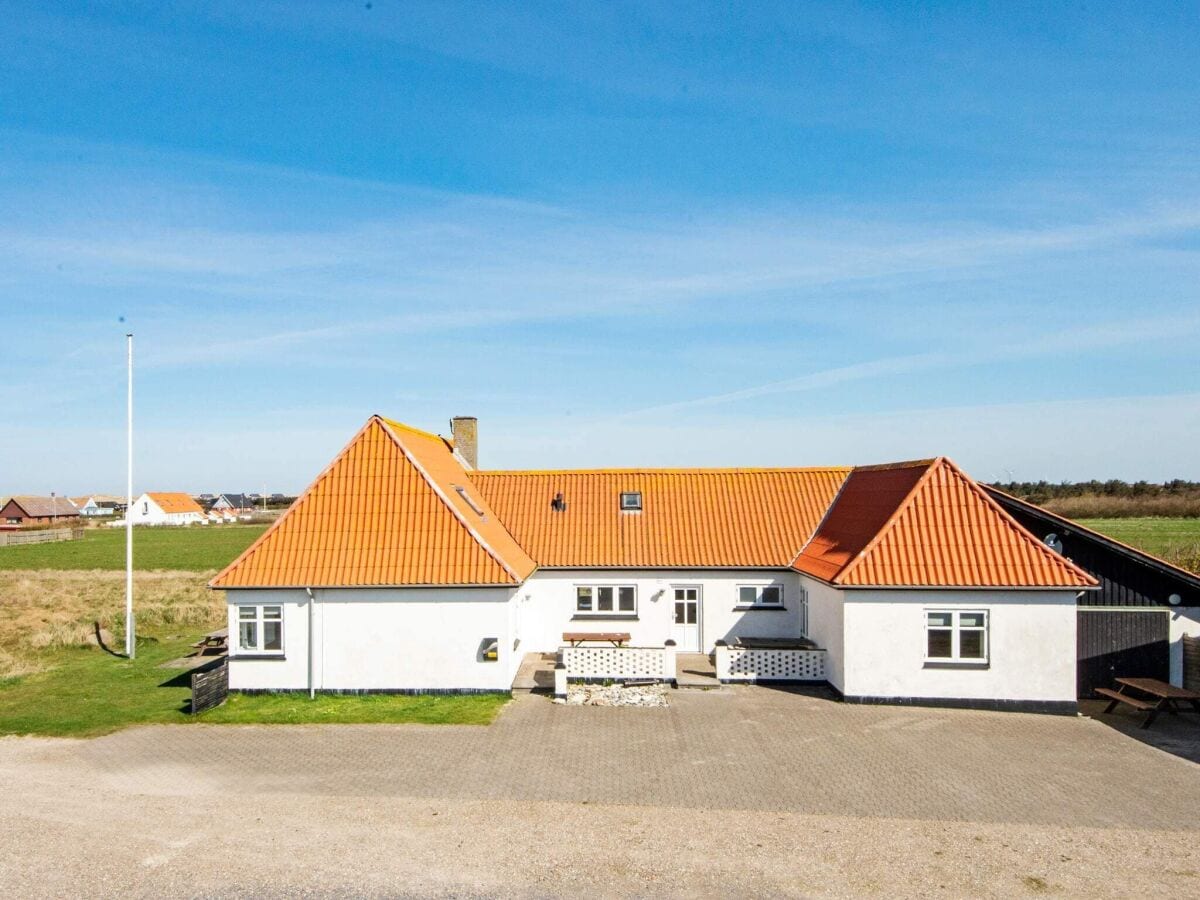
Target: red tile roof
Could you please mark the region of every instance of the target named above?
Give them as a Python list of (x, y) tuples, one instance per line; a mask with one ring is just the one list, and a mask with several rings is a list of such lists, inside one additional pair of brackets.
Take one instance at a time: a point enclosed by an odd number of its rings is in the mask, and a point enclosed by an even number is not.
[(263, 536), (210, 583), (215, 587), (303, 587), (482, 584), (514, 585), (532, 573), (535, 564), (512, 538), (467, 477), (461, 465), (441, 438), (374, 415), (300, 498)]
[[(824, 468), (549, 471), (468, 471), (446, 439), (375, 415), (275, 525), (211, 582), (215, 588), (519, 584), (538, 566), (573, 568), (793, 568), (838, 586), (1082, 588), (1096, 584), (1090, 576), (1037, 541), (950, 461), (941, 459), (876, 467)], [(641, 492), (641, 511), (621, 511), (621, 493)], [(565, 509), (552, 505), (560, 493)]]
[(856, 469), (847, 480), (824, 521), (793, 564), (796, 569), (841, 587), (918, 587), (1089, 588), (1098, 584), (1091, 575), (1045, 546), (1021, 526), (950, 460), (942, 459)]
[[(471, 472), (470, 477), (518, 541), (542, 567), (786, 567), (811, 534), (850, 470), (843, 468), (731, 469)], [(619, 505), (622, 492), (641, 492), (644, 508), (638, 512), (621, 512)], [(550, 503), (560, 492), (567, 507), (559, 512)]]

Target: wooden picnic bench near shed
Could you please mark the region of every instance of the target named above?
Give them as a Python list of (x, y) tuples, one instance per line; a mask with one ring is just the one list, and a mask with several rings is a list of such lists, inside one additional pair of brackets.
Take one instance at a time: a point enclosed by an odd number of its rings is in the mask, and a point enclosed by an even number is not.
[[(1111, 713), (1119, 703), (1127, 705), (1139, 710), (1149, 712), (1141, 727), (1148, 728), (1163, 710), (1175, 716), (1181, 709), (1178, 704), (1183, 701), (1189, 701), (1195, 712), (1200, 713), (1200, 692), (1178, 687), (1154, 678), (1115, 678), (1118, 689), (1098, 688), (1096, 692), (1111, 699), (1104, 712)], [(1142, 697), (1128, 692), (1127, 688), (1148, 696)]]

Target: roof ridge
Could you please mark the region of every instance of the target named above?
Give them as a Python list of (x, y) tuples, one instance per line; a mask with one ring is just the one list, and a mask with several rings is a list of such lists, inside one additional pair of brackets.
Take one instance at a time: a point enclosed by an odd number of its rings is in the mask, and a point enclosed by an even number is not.
[(378, 418), (381, 422), (394, 429), (409, 432), (453, 445), (453, 440), (442, 435), (427, 431), (387, 417), (381, 414), (375, 413), (372, 417)]
[(932, 465), (940, 459), (945, 459), (945, 457), (935, 457), (922, 459), (879, 464), (861, 465), (852, 467), (857, 471), (879, 471), (894, 470)]
[(289, 507), (248, 547), (208, 582), (211, 587), (251, 557), (285, 521), (306, 504), (313, 490), (346, 455), (376, 419), (381, 417), (371, 416), (334, 457), (301, 492), (294, 503)]
[(469, 470), (470, 476), (499, 476), (590, 475), (613, 474), (733, 474), (786, 473), (850, 472), (856, 467), (850, 466), (826, 466), (780, 467), (646, 467), (579, 469), (527, 469)]
[(830, 582), (836, 584), (847, 576), (881, 543), (884, 538), (895, 526), (902, 513), (908, 506), (921, 488), (925, 485), (945, 459), (939, 456), (929, 461), (927, 469), (916, 481), (868, 543), (860, 550), (858, 554), (831, 578)]
[(1052, 550), (1021, 524), (977, 483), (951, 461), (947, 460), (951, 471), (965, 482), (985, 503), (988, 507), (1000, 514), (1001, 520), (1020, 536), (1032, 543), (1042, 555), (1050, 559), (1056, 564), (1062, 566), (1075, 575), (1082, 576), (1085, 582), (1092, 585), (1098, 585), (1100, 581), (1072, 561)]
[[(389, 434), (409, 462), (418, 472), (451, 513), (477, 544), (501, 566), (513, 579), (516, 584), (520, 584), (523, 580), (517, 573), (469, 522), (463, 514), (448, 497), (444, 491), (403, 443), (400, 438), (391, 428), (388, 420), (381, 416), (375, 415), (372, 419), (378, 419), (385, 432)], [(428, 436), (429, 432), (423, 432), (419, 429), (408, 429)], [(521, 545), (514, 539), (514, 544), (519, 547)]]

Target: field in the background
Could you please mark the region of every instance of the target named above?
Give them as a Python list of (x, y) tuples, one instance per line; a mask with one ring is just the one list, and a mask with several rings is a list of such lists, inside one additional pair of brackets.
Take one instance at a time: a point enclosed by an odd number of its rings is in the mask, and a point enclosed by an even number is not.
[(1080, 524), (1134, 547), (1138, 548), (1188, 570), (1200, 573), (1200, 518), (1143, 517), (1135, 518), (1079, 519)]
[[(202, 572), (221, 569), (235, 558), (266, 529), (264, 525), (211, 525), (184, 527), (139, 527), (134, 530), (134, 568), (140, 570), (161, 570)], [(123, 570), (125, 566), (125, 531), (121, 528), (100, 527), (87, 529), (82, 540), (8, 547), (0, 547), (0, 570)]]

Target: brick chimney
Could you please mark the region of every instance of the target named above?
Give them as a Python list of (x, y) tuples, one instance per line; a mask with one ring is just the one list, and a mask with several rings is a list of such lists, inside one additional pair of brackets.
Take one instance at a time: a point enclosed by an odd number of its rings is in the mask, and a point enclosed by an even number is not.
[(456, 451), (462, 456), (471, 469), (476, 469), (478, 465), (478, 423), (476, 417), (466, 416), (456, 416), (451, 419), (451, 429)]

